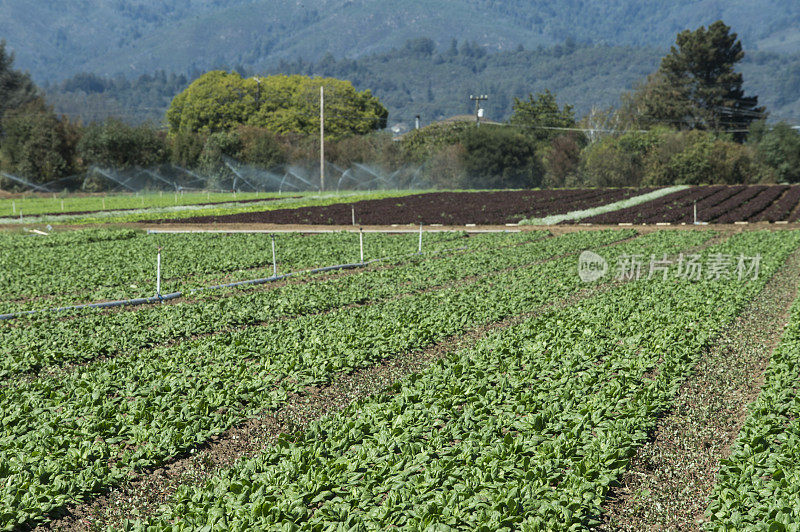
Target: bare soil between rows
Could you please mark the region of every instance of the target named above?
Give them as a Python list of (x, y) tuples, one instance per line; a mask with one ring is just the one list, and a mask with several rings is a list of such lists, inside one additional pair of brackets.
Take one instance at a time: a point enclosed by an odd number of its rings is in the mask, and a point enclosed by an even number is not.
[(757, 397), (763, 384), (763, 374), (767, 367), (773, 350), (779, 343), (800, 284), (800, 249), (790, 256), (785, 265), (777, 272), (760, 293), (727, 328), (711, 349), (700, 360), (693, 375), (682, 385), (670, 411), (661, 419), (650, 440), (636, 453), (622, 482), (610, 499), (601, 530), (700, 530), (721, 459), (727, 458), (747, 416), (749, 406)]

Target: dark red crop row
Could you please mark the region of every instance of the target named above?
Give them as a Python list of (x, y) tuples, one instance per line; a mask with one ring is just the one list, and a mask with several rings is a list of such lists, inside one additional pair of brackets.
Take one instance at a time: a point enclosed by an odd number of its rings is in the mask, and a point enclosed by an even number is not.
[(719, 223), (732, 223), (741, 221), (754, 222), (797, 221), (800, 216), (800, 185), (741, 185), (733, 186), (715, 185), (689, 188), (636, 206), (583, 219), (578, 221), (582, 223), (607, 224), (630, 223), (638, 224), (669, 223), (693, 223), (696, 208), (698, 222)]
[(163, 223), (249, 223), (347, 225), (351, 224), (354, 209), (357, 224), (372, 225), (405, 224), (413, 223), (454, 225), (475, 224), (494, 224), (516, 223), (527, 218), (537, 218), (600, 206), (645, 193), (653, 189), (561, 189), (553, 190), (478, 192), (440, 192), (312, 207), (305, 207), (216, 216), (200, 216), (186, 219), (158, 220)]
[[(773, 186), (763, 187), (748, 201), (733, 209), (729, 210), (715, 219), (716, 223), (731, 223), (745, 219), (749, 221), (757, 218), (770, 206), (775, 203), (777, 199), (784, 195), (790, 186)], [(759, 187), (752, 187), (748, 190), (755, 190)]]
[(764, 221), (768, 222), (785, 221), (796, 222), (800, 216), (800, 210), (797, 208), (800, 203), (800, 186), (791, 186), (787, 192), (764, 210), (756, 219), (756, 221)]

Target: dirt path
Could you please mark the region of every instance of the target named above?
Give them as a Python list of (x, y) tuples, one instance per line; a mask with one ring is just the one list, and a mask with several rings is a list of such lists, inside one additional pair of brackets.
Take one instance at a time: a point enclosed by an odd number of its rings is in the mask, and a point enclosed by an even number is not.
[(790, 256), (785, 266), (778, 271), (759, 294), (727, 329), (696, 367), (696, 373), (683, 384), (675, 400), (673, 409), (662, 418), (652, 437), (633, 458), (630, 468), (606, 508), (602, 530), (696, 530), (700, 528), (719, 466), (720, 460), (726, 458), (746, 418), (749, 404), (756, 399), (763, 384), (763, 374), (768, 365), (772, 351), (779, 343), (800, 284), (800, 249)]

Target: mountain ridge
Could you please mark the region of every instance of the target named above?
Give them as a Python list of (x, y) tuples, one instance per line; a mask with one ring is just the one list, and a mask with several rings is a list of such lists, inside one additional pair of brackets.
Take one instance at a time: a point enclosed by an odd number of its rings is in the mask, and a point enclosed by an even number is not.
[(498, 50), (510, 50), (522, 43), (527, 49), (569, 42), (640, 46), (668, 49), (677, 32), (722, 19), (739, 33), (747, 50), (800, 51), (800, 3), (790, 0), (676, 0), (644, 6), (638, 0), (562, 0), (557, 4), (544, 0), (408, 0), (402, 3), (387, 3), (380, 0), (324, 0), (310, 5), (297, 0), (135, 0), (125, 1), (81, 0), (72, 2), (4, 0), (0, 1), (0, 38), (6, 39), (22, 69), (30, 71), (37, 82), (59, 80), (87, 70), (104, 76), (148, 74), (158, 69), (179, 72), (236, 64), (263, 69), (298, 57), (315, 62), (329, 52), (338, 57), (355, 58), (396, 48), (412, 37), (429, 36), (442, 48), (453, 38)]

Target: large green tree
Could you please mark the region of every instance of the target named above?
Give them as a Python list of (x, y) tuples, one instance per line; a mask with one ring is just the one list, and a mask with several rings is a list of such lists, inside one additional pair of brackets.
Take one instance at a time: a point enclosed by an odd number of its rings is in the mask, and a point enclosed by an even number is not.
[(31, 79), (29, 75), (13, 68), (14, 54), (6, 51), (6, 42), (0, 39), (0, 120), (7, 110), (18, 108), (27, 103), (31, 102), (37, 98), (37, 88)]
[(77, 151), (84, 164), (96, 164), (104, 167), (127, 168), (136, 166), (147, 167), (164, 161), (167, 156), (167, 146), (163, 137), (155, 128), (147, 124), (132, 126), (118, 119), (111, 118), (102, 123), (94, 123), (86, 128), (77, 146)]
[(732, 130), (741, 139), (750, 123), (764, 117), (764, 108), (758, 106), (758, 96), (745, 96), (742, 74), (735, 71), (735, 65), (745, 57), (741, 42), (728, 26), (719, 20), (707, 27), (701, 27), (694, 31), (686, 30), (677, 35), (676, 43), (662, 60), (658, 71), (639, 87), (629, 99), (628, 107), (646, 123), (665, 123), (681, 129)]
[(325, 137), (338, 138), (353, 134), (363, 134), (386, 127), (388, 111), (369, 90), (357, 92), (350, 82), (332, 78), (278, 75), (259, 78), (243, 78), (237, 73), (214, 71), (201, 76), (185, 90), (176, 96), (167, 112), (171, 133), (194, 131), (208, 133), (232, 130), (242, 124), (263, 128), (279, 134), (294, 133), (304, 135), (314, 135), (319, 131), (320, 121), (319, 113), (320, 87), (325, 87)]
[(1, 122), (4, 135), (0, 144), (0, 168), (12, 174), (23, 177), (33, 182), (43, 183), (67, 176), (77, 171), (75, 148), (80, 136), (80, 127), (63, 117), (59, 119), (47, 105), (39, 98), (6, 111)]
[(463, 163), (465, 174), (463, 187), (484, 189), (505, 188), (532, 188), (540, 186), (545, 171), (537, 152), (536, 140), (512, 128), (499, 126), (487, 126), (466, 128), (461, 137), (461, 144), (464, 148)]
[(529, 94), (527, 99), (514, 98), (513, 105), (513, 113), (509, 121), (513, 125), (520, 128), (538, 141), (549, 141), (563, 134), (565, 128), (574, 128), (576, 123), (572, 106), (566, 104), (560, 109), (555, 94), (548, 90), (537, 95)]
[(767, 124), (765, 120), (753, 123), (748, 139), (748, 143), (755, 147), (761, 163), (774, 170), (776, 180), (795, 183), (800, 182), (800, 132), (784, 121), (773, 125)]

